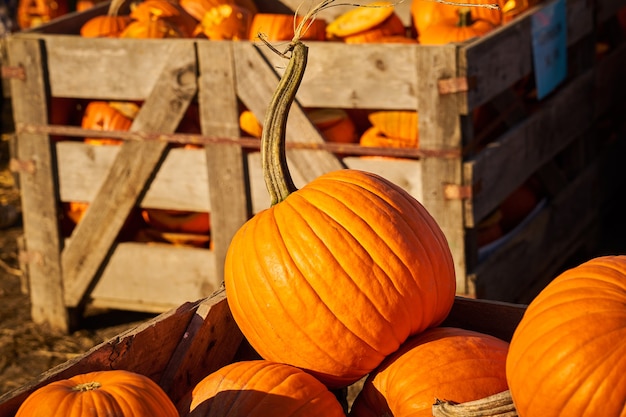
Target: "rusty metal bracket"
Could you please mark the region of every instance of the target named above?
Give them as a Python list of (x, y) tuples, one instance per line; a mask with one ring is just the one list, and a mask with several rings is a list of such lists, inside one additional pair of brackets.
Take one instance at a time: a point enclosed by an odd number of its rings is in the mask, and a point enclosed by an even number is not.
[(460, 77), (441, 79), (437, 81), (438, 87), (438, 91), (440, 95), (451, 94), (462, 92), (466, 92), (476, 87), (476, 76), (471, 77)]
[(25, 173), (34, 174), (36, 171), (36, 165), (35, 161), (31, 160), (20, 160), (15, 158), (11, 158), (9, 162), (9, 168), (11, 172), (21, 173)]
[(470, 185), (464, 185), (454, 184), (448, 183), (444, 184), (444, 198), (448, 200), (464, 200), (469, 199), (475, 196), (480, 190), (481, 186), (480, 182)]
[(2, 65), (1, 70), (1, 75), (3, 79), (18, 79), (22, 81), (26, 80), (26, 74), (25, 70), (23, 66), (10, 66)]

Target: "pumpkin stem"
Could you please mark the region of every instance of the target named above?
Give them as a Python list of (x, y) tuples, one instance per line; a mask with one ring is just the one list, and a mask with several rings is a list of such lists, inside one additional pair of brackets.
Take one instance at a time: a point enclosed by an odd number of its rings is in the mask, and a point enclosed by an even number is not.
[(291, 42), (286, 50), (280, 54), (286, 57), (290, 52), (289, 63), (282, 77), (272, 98), (265, 116), (261, 140), (261, 150), (263, 173), (272, 206), (284, 200), (288, 195), (297, 190), (288, 171), (285, 147), (285, 134), (288, 114), (304, 74), (307, 62), (308, 47), (298, 40)]
[(433, 417), (480, 417), (484, 416), (499, 417), (517, 417), (518, 415), (509, 390), (478, 400), (462, 403), (457, 403), (450, 401), (444, 401), (437, 399), (432, 408)]
[(75, 391), (83, 392), (95, 390), (99, 389), (101, 387), (101, 383), (94, 381), (93, 382), (89, 382), (76, 385), (73, 389)]
[(459, 27), (468, 27), (475, 23), (474, 22), (471, 12), (469, 7), (463, 7), (458, 9), (459, 19), (457, 25)]

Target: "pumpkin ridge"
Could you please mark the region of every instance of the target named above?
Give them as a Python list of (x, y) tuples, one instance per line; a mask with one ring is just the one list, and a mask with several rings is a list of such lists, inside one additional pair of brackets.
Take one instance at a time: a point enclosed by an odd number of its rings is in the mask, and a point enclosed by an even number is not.
[[(384, 269), (379, 262), (372, 257), (372, 250), (367, 250), (362, 243), (362, 239), (355, 237), (355, 231), (346, 229), (346, 225), (336, 220), (336, 217), (321, 209), (301, 192), (292, 195), (301, 199), (313, 207), (317, 207), (319, 212), (321, 213), (340, 228), (346, 233), (338, 233), (336, 239), (340, 237), (347, 238), (345, 246), (351, 248), (358, 247), (362, 249), (352, 252), (358, 257), (364, 256), (368, 259), (360, 262), (343, 262), (325, 243), (324, 239), (319, 239), (320, 243), (324, 244), (328, 252), (335, 260), (343, 272), (346, 279), (355, 288), (357, 293), (363, 295), (363, 300), (367, 302), (380, 319), (380, 324), (385, 323), (385, 331), (394, 334), (398, 347), (406, 337), (396, 334), (397, 326), (392, 325), (393, 317), (388, 317), (382, 312), (389, 312), (389, 310), (382, 308), (381, 304), (375, 302), (376, 297), (380, 298), (380, 293), (384, 292), (384, 288), (391, 284), (391, 288), (397, 295), (397, 299), (404, 299), (405, 295), (396, 287), (398, 283), (392, 280), (392, 275), (389, 271)], [(366, 262), (371, 266), (368, 268), (370, 277), (374, 276), (377, 278), (369, 282), (375, 282), (377, 286), (368, 285), (369, 291), (364, 291), (363, 287), (358, 280), (356, 275), (361, 275), (361, 271), (355, 272), (349, 265)], [(311, 196), (310, 191), (314, 191), (319, 196), (330, 199), (334, 202), (336, 208), (339, 203), (346, 210), (352, 213), (356, 214), (350, 205), (348, 205), (336, 198), (336, 193), (332, 195), (320, 190), (309, 188), (309, 192), (307, 196)], [(357, 337), (376, 350), (381, 349), (363, 339), (363, 334), (372, 333), (365, 328), (365, 332), (361, 331)], [(404, 303), (399, 303), (398, 307), (401, 307), (405, 317), (411, 317)], [(318, 224), (308, 219), (305, 222), (309, 227), (313, 224)], [(382, 241), (388, 247), (388, 251), (392, 257), (393, 252), (384, 241)], [(371, 227), (368, 223), (363, 221), (364, 227)], [(355, 333), (354, 329), (346, 325), (352, 333)], [(298, 210), (294, 208), (295, 212), (303, 212), (306, 210)], [(361, 221), (361, 219), (356, 217), (352, 221)], [(331, 309), (335, 315), (338, 313)], [(371, 228), (373, 235), (375, 232)], [(313, 234), (316, 232), (311, 229)], [(375, 270), (380, 272), (376, 274)]]
[[(282, 209), (289, 208), (293, 210), (290, 217), (289, 215), (281, 216), (283, 218), (294, 218), (291, 216), (297, 216), (303, 219), (303, 224), (297, 229), (301, 232), (296, 234), (291, 244), (285, 246), (292, 248), (297, 247), (297, 243), (301, 241), (302, 230), (306, 227), (322, 246), (328, 255), (333, 258), (342, 272), (346, 282), (350, 284), (359, 294), (363, 295), (363, 299), (368, 302), (371, 306), (376, 306), (371, 298), (359, 290), (359, 283), (355, 281), (353, 277), (347, 272), (333, 251), (329, 248), (324, 239), (320, 238), (311, 225), (316, 223), (302, 215), (308, 210), (302, 210), (290, 203), (299, 199), (309, 205), (312, 203), (302, 197), (301, 193), (294, 193), (287, 199), (283, 201), (288, 204), (283, 204)], [(338, 322), (357, 339), (376, 352), (381, 348), (376, 346), (370, 342), (365, 340), (363, 336), (368, 333), (366, 323), (363, 323), (362, 330), (358, 335), (353, 328), (348, 325), (343, 319), (345, 319), (345, 312), (339, 316), (340, 312), (328, 305), (324, 300), (327, 299), (320, 294), (321, 287), (318, 285), (316, 286), (309, 278), (312, 268), (306, 268), (307, 272), (307, 278), (303, 280), (312, 292), (317, 295), (317, 299), (321, 302), (326, 310), (330, 312), (331, 317), (336, 317)], [(318, 278), (316, 282), (327, 288), (326, 293), (332, 292), (335, 286), (328, 279), (324, 277), (323, 271), (319, 271)], [(374, 308), (373, 311), (381, 318), (380, 322), (387, 324), (387, 331), (391, 330), (389, 319), (380, 314), (379, 308)], [(354, 300), (346, 300), (345, 306), (349, 309), (354, 304)], [(326, 212), (317, 211), (315, 212), (330, 219)], [(351, 237), (350, 233), (337, 233), (342, 237)], [(343, 225), (333, 219), (336, 225), (343, 229)], [(311, 266), (315, 267), (316, 263), (311, 261)], [(308, 260), (309, 258), (303, 256), (303, 260)], [(289, 229), (290, 224), (286, 224), (285, 226)], [(364, 255), (369, 255), (364, 250)], [(358, 244), (358, 241), (354, 240), (354, 243)], [(304, 268), (298, 268), (300, 272)], [(350, 310), (348, 317), (352, 314)], [(333, 198), (332, 195), (327, 197)], [(283, 240), (287, 240), (285, 237)]]
[[(340, 177), (333, 177), (333, 179), (360, 190), (359, 196), (366, 192), (371, 201), (378, 201), (397, 212), (403, 214), (394, 217), (395, 219), (403, 222), (402, 228), (410, 232), (411, 253), (430, 253), (430, 249), (424, 245), (423, 241), (432, 241), (434, 237), (439, 244), (437, 252), (441, 253), (447, 244), (443, 235), (436, 234), (436, 225), (433, 218), (425, 210), (422, 205), (393, 183), (383, 179), (388, 187), (395, 191), (393, 202), (398, 204), (391, 204), (390, 198), (382, 198), (380, 189), (369, 187), (369, 183), (365, 181), (355, 181), (353, 177), (348, 177), (345, 181)], [(421, 285), (417, 295), (421, 300), (419, 305), (426, 306), (433, 304), (431, 310), (437, 312), (438, 322), (442, 322), (450, 308), (440, 312), (440, 307), (437, 300), (423, 299), (428, 296)], [(402, 259), (397, 256), (397, 248), (389, 252), (402, 263), (409, 275), (413, 277), (412, 284), (421, 284), (414, 271), (414, 265), (410, 264), (410, 259)], [(426, 325), (424, 322), (425, 314), (419, 315), (420, 322), (415, 324), (416, 314), (410, 315), (411, 328), (409, 335), (425, 329)], [(439, 269), (440, 265), (434, 265), (430, 257), (426, 257), (428, 264), (423, 264), (424, 270), (435, 271)], [(305, 188), (319, 187), (324, 193), (324, 187), (328, 187), (326, 183), (308, 184)], [(407, 210), (411, 210), (413, 214), (419, 214), (421, 222), (408, 216)], [(434, 278), (428, 283), (437, 287), (440, 281), (436, 278), (439, 274), (434, 274)], [(373, 231), (377, 236), (384, 235), (381, 229)], [(455, 288), (450, 288), (449, 295), (454, 296)], [(372, 174), (364, 173), (363, 177), (369, 178)], [(453, 268), (451, 261), (447, 260), (448, 267)], [(399, 197), (403, 197), (403, 204), (398, 203)], [(346, 198), (351, 194), (345, 193)], [(409, 294), (415, 291), (408, 290)], [(352, 205), (344, 202), (346, 206)]]

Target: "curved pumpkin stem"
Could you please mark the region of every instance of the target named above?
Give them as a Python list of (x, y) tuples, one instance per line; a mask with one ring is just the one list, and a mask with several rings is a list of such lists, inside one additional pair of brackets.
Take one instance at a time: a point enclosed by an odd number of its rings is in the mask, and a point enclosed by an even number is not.
[(459, 404), (454, 402), (437, 400), (432, 408), (433, 417), (482, 417), (486, 416), (499, 417), (517, 417), (518, 415), (509, 390), (478, 400)]
[(459, 19), (457, 25), (459, 27), (467, 27), (471, 26), (474, 22), (471, 12), (470, 8), (468, 7), (463, 7), (459, 9), (458, 8)]
[(298, 40), (294, 40), (281, 55), (285, 56), (289, 52), (291, 52), (288, 65), (270, 102), (265, 118), (261, 140), (261, 150), (263, 173), (272, 206), (284, 200), (288, 195), (297, 190), (288, 171), (285, 147), (285, 134), (288, 114), (304, 74), (307, 62), (308, 52), (308, 47)]

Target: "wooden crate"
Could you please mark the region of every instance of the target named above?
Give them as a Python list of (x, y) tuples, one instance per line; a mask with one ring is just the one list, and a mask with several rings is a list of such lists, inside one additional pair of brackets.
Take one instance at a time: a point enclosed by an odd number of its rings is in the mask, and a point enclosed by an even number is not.
[[(164, 313), (93, 348), (85, 354), (70, 360), (50, 370), (31, 382), (0, 397), (0, 417), (12, 417), (29, 394), (39, 387), (56, 380), (67, 378), (82, 373), (101, 370), (120, 369), (137, 372), (149, 377), (160, 385), (174, 402), (178, 401), (185, 393), (205, 376), (227, 364), (239, 360), (259, 358), (250, 347), (231, 316), (223, 290), (212, 296), (194, 303), (190, 302), (168, 312)], [(525, 310), (525, 306), (521, 305), (457, 297), (450, 315), (442, 325), (462, 328), (485, 333), (509, 341)]]
[[(192, 39), (143, 40), (87, 39), (75, 35), (82, 22), (105, 9), (97, 9), (68, 16), (34, 31), (15, 34), (7, 39), (8, 65), (18, 144), (14, 167), (20, 172), (26, 252), (33, 320), (67, 330), (85, 304), (160, 312), (189, 300), (207, 296), (220, 285), (224, 255), (233, 232), (253, 213), (269, 205), (261, 178), (258, 152), (244, 150), (251, 142), (239, 136), (238, 100), (261, 119), (285, 62), (266, 47), (252, 42), (220, 42)], [(528, 114), (505, 114), (510, 127), (481, 151), (465, 152), (475, 138), (468, 121), (474, 110), (487, 103), (510, 108), (510, 86), (532, 75), (531, 17), (545, 6), (539, 6), (484, 37), (459, 44), (436, 46), (396, 44), (351, 45), (331, 42), (310, 42), (309, 64), (288, 123), (288, 157), (296, 185), (300, 186), (328, 170), (350, 167), (378, 172), (405, 188), (428, 208), (446, 234), (454, 257), (458, 294), (507, 301), (517, 300), (541, 277), (550, 276), (577, 243), (597, 211), (609, 201), (612, 188), (624, 182), (624, 174), (616, 162), (609, 178), (604, 171), (616, 151), (605, 152), (606, 161), (586, 156), (573, 182), (551, 176), (553, 196), (543, 210), (516, 236), (479, 263), (475, 229), (507, 196), (534, 173), (554, 171), (554, 157), (597, 141), (594, 128), (598, 120), (622, 101), (623, 94), (604, 94), (624, 87), (620, 76), (626, 68), (626, 47), (622, 42), (601, 60), (595, 60), (596, 27), (611, 19), (625, 0), (567, 0), (569, 75), (566, 82)], [(302, 110), (318, 107), (419, 110), (420, 149), (393, 159), (337, 158)], [(110, 148), (50, 140), (49, 134), (69, 131), (48, 126), (48, 105), (50, 97), (145, 101), (122, 147)], [(136, 206), (211, 212), (213, 249), (150, 246), (133, 242), (119, 242), (115, 239), (130, 211)], [(182, 139), (172, 134), (190, 103), (198, 98), (204, 150), (171, 149), (165, 140)], [(89, 201), (89, 211), (67, 241), (59, 235), (58, 202)], [(580, 205), (579, 196), (592, 191), (597, 198)], [(583, 222), (571, 215), (573, 206), (585, 213)]]

